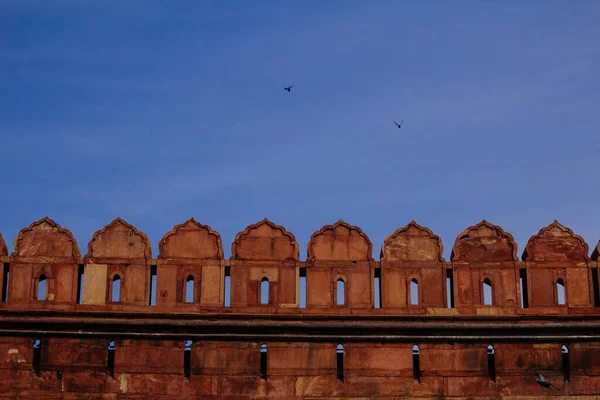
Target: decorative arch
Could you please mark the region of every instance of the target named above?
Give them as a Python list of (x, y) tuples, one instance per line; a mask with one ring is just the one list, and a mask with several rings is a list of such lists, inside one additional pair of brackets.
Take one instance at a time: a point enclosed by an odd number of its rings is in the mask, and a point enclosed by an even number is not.
[(341, 219), (331, 225), (326, 225), (311, 235), (307, 250), (308, 260), (335, 260), (372, 261), (372, 244), (369, 238), (359, 227), (351, 225)]
[(140, 231), (135, 227), (120, 218), (117, 218), (101, 229), (95, 232), (92, 239), (88, 244), (88, 251), (85, 258), (113, 258), (148, 259), (152, 258), (150, 244), (146, 234)]
[(65, 257), (80, 258), (80, 252), (77, 242), (71, 232), (48, 217), (44, 217), (21, 230), (14, 242), (14, 247), (13, 256), (24, 257), (51, 256), (49, 257)]
[(442, 240), (428, 228), (420, 225), (413, 220), (405, 226), (396, 230), (391, 235), (387, 236), (382, 246), (380, 256), (381, 260), (390, 261), (402, 260), (403, 261), (445, 261), (443, 257), (443, 247)]
[(299, 246), (293, 233), (289, 232), (282, 226), (277, 225), (266, 218), (247, 227), (241, 232), (237, 234), (232, 245), (232, 259), (259, 260), (299, 260)]
[(158, 258), (182, 258), (205, 259), (224, 259), (221, 237), (219, 233), (213, 230), (210, 226), (201, 224), (193, 218), (190, 219), (181, 224), (175, 226), (168, 232), (163, 237), (159, 243), (159, 253)]
[(6, 256), (8, 255), (8, 251), (7, 246), (3, 238), (1, 232), (0, 234), (0, 256)]
[(588, 255), (589, 249), (588, 245), (581, 236), (577, 235), (573, 231), (555, 220), (550, 224), (543, 228), (535, 235), (530, 238), (522, 255), (522, 261), (585, 261), (590, 260)]
[(518, 261), (517, 251), (519, 247), (510, 233), (506, 232), (499, 226), (493, 224), (483, 219), (481, 222), (466, 229), (457, 236), (451, 255), (451, 261), (461, 262), (510, 261)]

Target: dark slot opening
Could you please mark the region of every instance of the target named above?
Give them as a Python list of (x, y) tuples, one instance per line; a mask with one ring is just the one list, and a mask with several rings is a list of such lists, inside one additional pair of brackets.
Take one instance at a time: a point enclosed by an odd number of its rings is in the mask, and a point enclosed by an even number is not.
[(77, 304), (82, 304), (83, 295), (84, 287), (84, 265), (79, 265), (78, 268), (78, 277), (77, 298)]
[(447, 308), (454, 308), (455, 306), (454, 293), (453, 270), (451, 269), (447, 269), (446, 272), (446, 278), (447, 300)]
[(374, 292), (375, 296), (375, 300), (374, 307), (377, 308), (381, 308), (382, 306), (382, 289), (381, 270), (380, 268), (376, 268), (375, 270), (374, 268), (374, 284), (375, 288)]
[(299, 287), (300, 291), (299, 306), (301, 308), (306, 308), (307, 294), (307, 285), (306, 287), (307, 280), (306, 275), (307, 277), (307, 269), (304, 267), (299, 269), (299, 280), (300, 278)]
[(231, 284), (231, 280), (230, 276), (231, 276), (230, 266), (226, 266), (225, 268), (224, 287), (224, 306), (229, 308), (230, 304), (230, 300), (231, 294), (230, 295)]
[(527, 274), (527, 270), (525, 269), (520, 269), (520, 278), (521, 300), (522, 308), (529, 308), (528, 293)]
[(110, 341), (108, 348), (107, 364), (107, 368), (108, 374), (110, 377), (114, 377), (114, 369), (115, 349), (115, 345), (114, 341)]
[(496, 381), (495, 359), (495, 353), (494, 349), (492, 345), (489, 345), (487, 351), (488, 370), (488, 374), (489, 378), (493, 381)]
[(4, 284), (2, 288), (2, 302), (8, 302), (8, 290), (9, 286), (10, 270), (10, 264), (8, 263), (4, 263), (3, 274), (3, 280)]
[(151, 278), (150, 287), (150, 294), (149, 305), (151, 306), (155, 306), (156, 304), (156, 288), (157, 270), (157, 266), (152, 264), (150, 274)]
[(33, 349), (33, 358), (32, 365), (34, 373), (39, 376), (40, 375), (41, 365), (41, 340), (39, 339), (35, 339)]
[(337, 379), (343, 382), (344, 380), (344, 350), (343, 345), (339, 344), (338, 345), (336, 350), (337, 370), (337, 374), (336, 372)]
[(267, 348), (266, 344), (262, 344), (260, 348), (260, 377), (263, 379), (267, 379)]
[(594, 307), (600, 307), (600, 286), (599, 279), (598, 268), (593, 268), (592, 271), (593, 290), (594, 300)]
[(563, 345), (562, 348), (562, 364), (564, 380), (569, 382), (570, 378), (570, 372), (569, 353), (567, 345)]
[(413, 378), (418, 381), (420, 382), (421, 373), (420, 368), (420, 350), (418, 346), (419, 345), (413, 345)]
[(189, 380), (191, 377), (191, 346), (193, 342), (189, 339), (186, 343), (184, 350), (184, 378), (185, 378)]

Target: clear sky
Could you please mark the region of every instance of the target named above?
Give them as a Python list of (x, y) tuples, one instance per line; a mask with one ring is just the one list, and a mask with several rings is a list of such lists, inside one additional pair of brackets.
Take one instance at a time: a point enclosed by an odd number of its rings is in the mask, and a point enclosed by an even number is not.
[[(158, 241), (169, 229), (193, 216), (221, 233), (227, 258), (235, 234), (265, 216), (296, 234), (304, 258), (310, 233), (341, 218), (362, 228), (372, 239), (376, 259), (385, 236), (414, 219), (443, 238), (446, 259), (459, 232), (484, 218), (501, 226), (518, 240), (520, 255), (529, 237), (555, 219), (576, 231), (593, 247), (600, 238), (598, 171), (600, 144), (600, 2), (590, 0), (568, 1), (320, 1), (188, 1), (0, 0), (0, 229), (11, 251), (18, 230), (47, 215), (74, 233), (83, 253), (94, 232), (119, 216), (148, 234), (156, 257)], [(400, 131), (392, 122), (405, 120)], [(294, 84), (291, 94), (282, 88)]]

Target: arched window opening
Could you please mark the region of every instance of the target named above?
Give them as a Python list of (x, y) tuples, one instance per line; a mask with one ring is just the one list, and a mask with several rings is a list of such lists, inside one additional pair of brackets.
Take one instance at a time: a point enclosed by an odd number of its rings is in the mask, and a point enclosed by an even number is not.
[(263, 343), (260, 347), (260, 375), (262, 379), (267, 379), (267, 345)]
[(38, 337), (34, 340), (33, 351), (33, 356), (32, 365), (34, 373), (39, 376), (40, 375), (41, 363), (41, 341)]
[(382, 306), (382, 289), (381, 270), (380, 268), (376, 268), (375, 270), (374, 268), (374, 308), (381, 308)]
[(191, 274), (186, 278), (185, 295), (185, 302), (188, 303), (193, 303), (194, 301), (194, 295), (195, 285), (194, 278)]
[(78, 268), (78, 278), (77, 282), (78, 286), (77, 291), (77, 304), (81, 304), (83, 303), (84, 283), (84, 265), (79, 265)]
[(493, 381), (497, 380), (496, 379), (495, 360), (495, 351), (493, 345), (489, 344), (487, 348), (488, 373), (489, 378)]
[(46, 294), (47, 280), (46, 276), (43, 274), (39, 277), (38, 281), (37, 296), (37, 300), (45, 300), (46, 298)]
[(193, 343), (193, 341), (191, 340), (187, 340), (185, 344), (184, 351), (184, 378), (189, 380), (191, 377), (191, 347)]
[(419, 305), (419, 287), (418, 282), (416, 278), (412, 278), (410, 282), (410, 294), (411, 300), (410, 298), (411, 305)]
[(564, 281), (560, 278), (556, 280), (557, 298), (557, 302), (560, 306), (565, 304), (565, 292)]
[(269, 304), (269, 295), (270, 285), (269, 281), (267, 277), (263, 277), (261, 281), (260, 291), (261, 303), (261, 304), (265, 305)]
[(299, 269), (299, 287), (300, 291), (299, 296), (299, 308), (306, 308), (307, 306), (307, 269), (308, 268), (304, 267)]
[(451, 269), (447, 269), (446, 272), (446, 302), (447, 308), (453, 308), (455, 307), (454, 292), (454, 283), (453, 270)]
[(562, 364), (563, 374), (564, 380), (568, 382), (570, 379), (570, 368), (569, 351), (567, 345), (562, 345), (561, 351), (562, 353)]
[(120, 297), (121, 279), (119, 275), (115, 275), (113, 278), (112, 283), (112, 296), (111, 298), (112, 302), (118, 302), (120, 301)]
[(115, 351), (116, 345), (115, 347), (115, 342), (111, 340), (109, 343), (108, 347), (107, 364), (107, 370), (108, 374), (110, 377), (114, 377), (114, 369)]
[(339, 305), (344, 305), (345, 303), (345, 283), (343, 279), (342, 278), (338, 278), (336, 284), (336, 304)]
[(231, 273), (230, 266), (226, 266), (225, 268), (224, 275), (224, 307), (230, 307), (231, 295), (230, 291), (231, 287)]
[(492, 285), (490, 279), (486, 278), (483, 282), (484, 305), (492, 305), (493, 303), (493, 298)]
[(413, 377), (416, 381), (420, 381), (421, 372), (420, 369), (420, 350), (418, 345), (414, 344), (412, 348), (413, 366)]
[(149, 305), (152, 306), (156, 306), (157, 290), (157, 266), (155, 265), (151, 265), (150, 272), (150, 292)]
[(337, 379), (343, 382), (344, 380), (344, 348), (342, 344), (338, 344), (336, 348), (337, 371), (336, 376), (337, 374)]

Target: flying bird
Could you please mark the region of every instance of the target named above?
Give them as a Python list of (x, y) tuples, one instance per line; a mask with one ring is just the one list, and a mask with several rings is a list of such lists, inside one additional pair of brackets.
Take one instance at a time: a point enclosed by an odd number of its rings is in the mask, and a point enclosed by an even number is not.
[(537, 373), (539, 377), (536, 381), (540, 384), (540, 386), (547, 388), (556, 388), (558, 391), (558, 388), (546, 380), (545, 377), (538, 372)]
[(291, 92), (291, 87), (292, 89), (293, 85), (288, 86), (290, 87), (284, 87), (284, 91), (285, 90), (289, 92)]
[(395, 125), (399, 128), (397, 129), (401, 129), (401, 126), (403, 122), (403, 119), (399, 125), (396, 121), (394, 121)]

